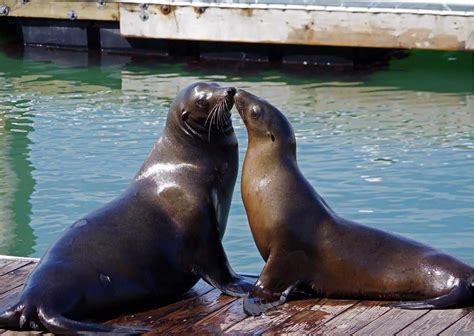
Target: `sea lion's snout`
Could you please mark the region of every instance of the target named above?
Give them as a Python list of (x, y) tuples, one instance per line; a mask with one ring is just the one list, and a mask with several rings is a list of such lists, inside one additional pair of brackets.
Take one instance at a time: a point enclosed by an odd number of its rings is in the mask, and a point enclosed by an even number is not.
[(228, 88), (224, 88), (224, 91), (225, 99), (234, 103), (234, 101), (237, 90), (235, 87), (226, 87)]
[(245, 98), (249, 93), (247, 91), (240, 89), (239, 88), (236, 92), (235, 97), (236, 100), (240, 100)]
[(240, 90), (237, 90), (234, 98), (236, 107), (239, 114), (245, 123), (245, 115), (246, 97), (248, 97), (249, 93), (244, 90), (238, 89)]
[(236, 95), (237, 91), (235, 87), (230, 87), (226, 89), (226, 92), (227, 96), (234, 97)]
[(219, 94), (220, 98), (219, 99), (223, 101), (225, 101), (225, 108), (226, 112), (230, 112), (234, 104), (234, 97), (237, 91), (238, 90), (234, 87), (225, 87), (224, 89), (223, 87)]

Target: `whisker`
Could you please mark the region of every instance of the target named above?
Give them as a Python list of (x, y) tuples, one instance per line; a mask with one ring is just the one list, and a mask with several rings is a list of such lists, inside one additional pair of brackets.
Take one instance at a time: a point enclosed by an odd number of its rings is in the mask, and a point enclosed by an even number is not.
[(222, 113), (224, 109), (224, 105), (222, 104), (220, 104), (220, 108), (219, 108), (217, 121), (218, 123), (218, 127), (221, 131), (222, 132), (223, 132), (222, 119)]
[(204, 126), (206, 126), (208, 121), (209, 121), (210, 116), (212, 115), (214, 110), (215, 110), (216, 106), (214, 106), (209, 113), (204, 124)]
[(208, 138), (208, 142), (210, 142), (210, 136), (213, 122), (214, 118), (214, 116), (215, 116), (217, 112), (217, 108), (215, 107), (214, 107), (209, 114), (208, 118), (210, 116), (211, 116), (210, 119), (209, 125)]

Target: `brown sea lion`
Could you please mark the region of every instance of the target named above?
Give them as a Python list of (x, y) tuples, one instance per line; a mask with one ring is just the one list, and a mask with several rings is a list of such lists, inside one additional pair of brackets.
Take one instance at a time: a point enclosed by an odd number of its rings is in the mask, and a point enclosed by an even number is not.
[(88, 314), (186, 293), (201, 277), (228, 295), (243, 296), (252, 286), (230, 268), (221, 242), (225, 229), (238, 169), (238, 145), (229, 113), (234, 103), (235, 87), (224, 88), (216, 84), (195, 83), (182, 90), (171, 105), (163, 133), (127, 190), (117, 198), (99, 209), (83, 217), (68, 228), (44, 256), (27, 281), (17, 303), (0, 315), (0, 328), (21, 329), (45, 329), (53, 333), (110, 332), (134, 333), (144, 331), (136, 328), (118, 327), (77, 321)]
[(297, 165), (295, 135), (287, 118), (276, 108), (266, 101), (240, 89), (235, 96), (236, 106), (248, 131), (248, 147), (243, 165), (241, 193), (252, 233), (259, 251), (266, 263), (257, 282), (244, 301), (244, 311), (250, 315), (257, 315), (284, 302), (291, 291), (297, 287), (305, 289), (316, 295), (334, 298), (408, 301), (394, 305), (403, 308), (415, 309), (452, 307), (473, 304), (474, 269), (453, 257), (418, 242), (362, 225), (340, 217), (332, 210), (304, 177)]

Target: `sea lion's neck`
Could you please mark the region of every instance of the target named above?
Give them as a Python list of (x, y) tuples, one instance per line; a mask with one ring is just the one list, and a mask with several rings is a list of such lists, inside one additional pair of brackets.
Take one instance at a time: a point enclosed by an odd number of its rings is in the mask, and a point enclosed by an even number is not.
[(286, 167), (292, 170), (299, 170), (296, 158), (296, 151), (289, 151), (277, 146), (270, 142), (262, 143), (264, 142), (254, 143), (249, 139), (248, 147), (245, 156), (242, 171), (242, 183), (249, 186), (253, 185), (252, 181), (258, 180), (267, 176), (278, 174), (278, 171)]
[(273, 164), (279, 165), (280, 161), (292, 162), (297, 166), (296, 144), (289, 142), (286, 143), (272, 142), (265, 139), (267, 141), (262, 141), (262, 139), (256, 139), (249, 136), (249, 140), (246, 157), (248, 155), (253, 156), (257, 160), (263, 164), (270, 166)]

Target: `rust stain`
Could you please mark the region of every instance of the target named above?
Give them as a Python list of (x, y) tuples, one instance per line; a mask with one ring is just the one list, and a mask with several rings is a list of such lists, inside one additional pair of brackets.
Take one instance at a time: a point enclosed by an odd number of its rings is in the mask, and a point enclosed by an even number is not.
[(250, 8), (244, 8), (242, 9), (241, 10), (241, 14), (244, 16), (248, 17), (252, 17), (254, 14), (254, 9)]
[(127, 5), (129, 6), (123, 5), (123, 8), (127, 11), (131, 13), (137, 13), (141, 11), (141, 10), (138, 5)]
[(161, 5), (160, 8), (161, 13), (165, 15), (167, 15), (171, 13), (172, 9), (170, 5)]
[(197, 15), (195, 16), (198, 18), (203, 14), (204, 14), (207, 9), (207, 7), (194, 7), (194, 11)]

